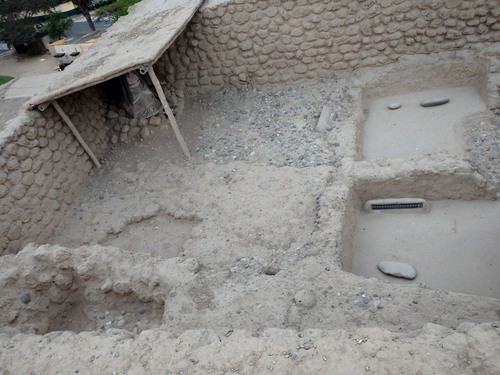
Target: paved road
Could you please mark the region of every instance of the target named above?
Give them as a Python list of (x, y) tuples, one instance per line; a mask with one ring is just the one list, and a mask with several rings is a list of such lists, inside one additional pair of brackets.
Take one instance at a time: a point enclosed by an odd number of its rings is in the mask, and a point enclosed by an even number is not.
[[(72, 37), (84, 34), (90, 33), (91, 30), (85, 18), (81, 17), (82, 18), (75, 19), (73, 24), (71, 28), (66, 31), (65, 33), (67, 37)], [(106, 22), (97, 22), (93, 21), (97, 31), (104, 31), (111, 25)]]

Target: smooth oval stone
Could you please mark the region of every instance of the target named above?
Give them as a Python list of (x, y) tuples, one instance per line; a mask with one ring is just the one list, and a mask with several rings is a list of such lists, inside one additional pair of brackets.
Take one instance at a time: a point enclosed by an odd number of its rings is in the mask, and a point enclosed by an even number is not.
[(31, 301), (31, 297), (29, 293), (25, 293), (20, 296), (20, 299), (23, 304), (27, 304)]
[(393, 110), (395, 110), (401, 108), (401, 103), (391, 103), (388, 105), (388, 109)]
[(433, 98), (429, 98), (424, 100), (419, 104), (423, 107), (429, 107), (436, 106), (448, 103), (450, 100), (449, 98), (445, 97), (435, 97)]
[(413, 280), (416, 276), (416, 271), (414, 267), (406, 263), (393, 261), (380, 261), (377, 266), (381, 272), (388, 275)]

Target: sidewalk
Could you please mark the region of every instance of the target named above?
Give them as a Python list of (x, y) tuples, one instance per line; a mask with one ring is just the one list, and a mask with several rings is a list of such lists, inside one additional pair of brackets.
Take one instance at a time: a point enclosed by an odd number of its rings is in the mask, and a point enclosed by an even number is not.
[(3, 96), (4, 99), (21, 98), (28, 98), (33, 96), (46, 90), (49, 85), (53, 80), (57, 79), (57, 73), (50, 73), (35, 76), (21, 77), (13, 81), (11, 85), (7, 88)]
[(19, 58), (15, 53), (8, 51), (0, 54), (0, 75), (14, 76), (17, 79), (0, 86), (0, 132), (7, 121), (17, 116), (18, 112), (22, 109), (22, 105), (33, 95), (43, 89), (54, 79), (58, 78), (58, 72), (54, 70), (57, 66), (57, 61), (48, 53), (41, 56), (29, 58)]

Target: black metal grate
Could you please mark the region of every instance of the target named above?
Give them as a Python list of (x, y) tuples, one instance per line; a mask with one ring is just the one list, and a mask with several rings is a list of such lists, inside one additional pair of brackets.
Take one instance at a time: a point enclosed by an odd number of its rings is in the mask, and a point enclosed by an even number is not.
[(402, 203), (382, 204), (372, 204), (371, 207), (372, 210), (381, 210), (402, 209), (414, 209), (423, 208), (423, 202), (417, 202), (415, 203)]

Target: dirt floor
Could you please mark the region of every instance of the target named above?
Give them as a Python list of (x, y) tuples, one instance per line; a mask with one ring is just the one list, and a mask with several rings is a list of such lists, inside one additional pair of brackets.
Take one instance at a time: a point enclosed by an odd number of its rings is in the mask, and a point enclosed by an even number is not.
[[(380, 158), (402, 158), (422, 154), (428, 154), (442, 151), (459, 152), (464, 148), (461, 131), (457, 131), (456, 124), (469, 115), (486, 110), (485, 105), (476, 87), (471, 86), (412, 92), (407, 94), (381, 98), (373, 101), (369, 104), (369, 112), (365, 126), (363, 149), (364, 158), (370, 160)], [(442, 97), (451, 98), (447, 105), (425, 108), (419, 105), (424, 99)], [(397, 103), (402, 106), (396, 110), (388, 110), (389, 103)], [(403, 143), (402, 139), (409, 140)]]
[[(178, 122), (193, 156), (185, 161), (171, 129), (156, 128), (148, 138), (113, 147), (100, 170), (94, 170), (73, 208), (46, 246), (30, 245), (17, 255), (0, 258), (0, 283), (5, 289), (1, 308), (9, 313), (0, 335), (0, 366), (3, 375), (24, 373), (43, 374), (141, 374), (145, 373), (188, 374), (268, 373), (291, 374), (500, 374), (500, 299), (433, 289), (421, 282), (387, 282), (382, 278), (358, 276), (343, 269), (340, 259), (342, 232), (329, 237), (329, 229), (341, 223), (352, 182), (350, 169), (354, 162), (345, 129), (355, 115), (359, 104), (347, 76), (270, 87), (224, 88), (210, 95), (188, 100)], [(461, 156), (474, 160), (474, 168), (457, 168), (459, 176), (470, 174), (496, 188), (500, 167), (495, 148), (486, 150), (471, 128), (479, 127), (490, 145), (498, 141), (498, 118), (485, 114), (468, 125)], [(317, 125), (323, 106), (333, 108), (326, 130), (318, 131)], [(414, 159), (400, 163), (419, 165)]]

